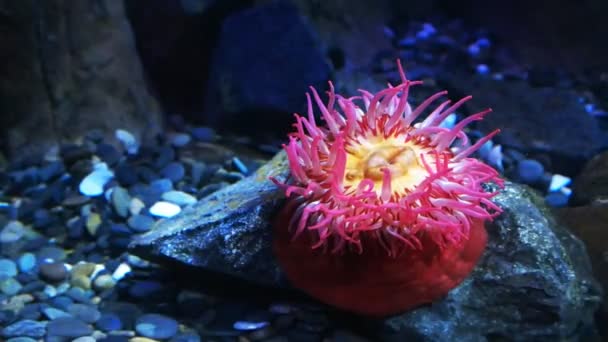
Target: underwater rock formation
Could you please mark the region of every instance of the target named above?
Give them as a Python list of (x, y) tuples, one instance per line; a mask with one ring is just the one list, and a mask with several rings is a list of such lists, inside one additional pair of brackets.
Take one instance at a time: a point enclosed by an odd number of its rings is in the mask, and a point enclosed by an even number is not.
[(145, 132), (152, 134), (161, 129), (159, 106), (146, 87), (143, 72), (135, 47), (134, 38), (121, 1), (28, 1), (1, 1), (0, 7), (4, 16), (0, 41), (4, 51), (0, 56), (0, 117), (0, 139), (5, 140), (4, 148), (16, 156), (48, 150), (48, 145), (76, 140), (92, 129), (98, 129), (111, 136), (116, 128), (127, 129), (139, 137)]
[[(472, 274), (442, 300), (384, 320), (370, 320), (374, 335), (389, 339), (393, 336), (422, 338), (433, 341), (446, 340), (476, 340), (495, 337), (512, 340), (566, 338), (575, 339), (594, 335), (593, 314), (599, 305), (601, 290), (592, 276), (590, 264), (583, 244), (567, 230), (557, 225), (538, 197), (524, 186), (506, 182), (505, 188), (493, 199), (505, 212), (487, 227), (489, 237), (486, 251)], [(153, 230), (137, 238), (131, 245), (131, 251), (143, 257), (158, 261), (169, 261), (218, 272), (263, 285), (284, 288), (288, 285), (271, 251), (271, 220), (282, 203), (282, 193), (266, 178), (270, 175), (282, 180), (287, 174), (287, 162), (285, 154), (281, 152), (254, 175), (208, 196), (176, 217), (158, 222)]]

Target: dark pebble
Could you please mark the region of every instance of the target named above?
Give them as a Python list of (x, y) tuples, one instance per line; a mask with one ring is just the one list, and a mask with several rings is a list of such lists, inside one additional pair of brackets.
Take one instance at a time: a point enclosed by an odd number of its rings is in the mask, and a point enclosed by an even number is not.
[(48, 336), (54, 336), (75, 338), (83, 336), (89, 335), (94, 331), (89, 325), (82, 321), (78, 319), (70, 317), (59, 317), (49, 322), (47, 328), (47, 332)]
[(98, 156), (105, 162), (110, 166), (115, 164), (121, 159), (121, 154), (113, 145), (105, 143), (101, 143), (97, 145), (96, 151), (96, 155)]
[(158, 314), (147, 314), (140, 317), (136, 322), (135, 330), (142, 336), (154, 339), (167, 339), (172, 337), (178, 332), (178, 323), (170, 317)]
[(185, 174), (185, 170), (184, 166), (180, 163), (176, 162), (172, 162), (166, 166), (161, 170), (161, 176), (169, 179), (174, 182), (178, 182), (183, 179), (183, 178)]
[(101, 314), (97, 308), (91, 305), (80, 304), (78, 303), (74, 303), (68, 307), (68, 313), (86, 323), (94, 323), (100, 318)]
[(539, 161), (532, 159), (524, 159), (519, 162), (517, 170), (520, 180), (525, 183), (530, 184), (534, 183), (540, 180), (543, 175), (544, 171), (544, 167)]
[(59, 261), (42, 263), (39, 268), (40, 276), (44, 279), (51, 282), (59, 282), (65, 280), (68, 274), (68, 272), (63, 262)]
[(79, 160), (89, 159), (92, 154), (92, 152), (87, 146), (70, 144), (71, 145), (67, 145), (61, 146), (60, 154), (66, 164), (72, 164)]
[(189, 332), (187, 333), (183, 333), (175, 336), (168, 341), (170, 342), (199, 342), (201, 341), (200, 336), (193, 332)]
[(208, 127), (196, 127), (191, 130), (191, 134), (194, 139), (203, 142), (212, 142), (215, 136), (215, 133), (213, 129)]
[(111, 313), (104, 313), (96, 322), (95, 324), (98, 329), (105, 332), (108, 332), (116, 330), (121, 330), (123, 327), (122, 321), (118, 315)]
[(559, 192), (550, 192), (550, 193), (546, 195), (545, 200), (547, 204), (548, 205), (552, 207), (564, 207), (568, 205), (568, 203), (569, 197), (564, 194), (558, 191)]
[(97, 340), (97, 342), (128, 342), (130, 341), (130, 337), (126, 336), (118, 335), (109, 335), (107, 336)]
[(115, 169), (115, 177), (118, 182), (123, 186), (128, 187), (137, 183), (138, 181), (138, 175), (134, 172), (134, 168), (130, 165), (126, 163), (120, 163)]
[(171, 180), (167, 178), (160, 178), (150, 182), (150, 188), (154, 189), (154, 191), (156, 191), (161, 194), (167, 192), (171, 190), (173, 190), (173, 184)]
[(42, 182), (47, 182), (52, 180), (58, 177), (65, 172), (65, 168), (63, 162), (59, 161), (55, 161), (48, 164), (39, 169), (39, 177)]
[(25, 319), (36, 320), (40, 320), (41, 316), (42, 316), (40, 310), (40, 304), (38, 303), (30, 303), (25, 305), (21, 311), (19, 312), (20, 318)]
[(60, 309), (64, 311), (67, 311), (68, 309), (74, 302), (71, 298), (63, 295), (58, 295), (60, 296), (56, 296), (51, 299), (50, 299), (48, 303), (56, 308)]
[(57, 247), (51, 246), (46, 247), (42, 247), (36, 254), (38, 262), (41, 263), (49, 260), (52, 261), (60, 261), (65, 260), (66, 254), (65, 250)]
[(129, 289), (129, 293), (132, 297), (137, 298), (145, 298), (160, 293), (163, 289), (163, 285), (159, 282), (148, 280), (138, 281), (134, 282), (132, 286)]
[(73, 300), (77, 302), (83, 303), (87, 304), (90, 303), (92, 295), (93, 295), (91, 291), (87, 291), (81, 288), (77, 287), (73, 287), (67, 290), (65, 294)]
[(158, 169), (160, 169), (166, 166), (172, 161), (175, 159), (175, 150), (169, 146), (161, 146), (158, 150), (158, 156), (154, 164), (154, 166)]

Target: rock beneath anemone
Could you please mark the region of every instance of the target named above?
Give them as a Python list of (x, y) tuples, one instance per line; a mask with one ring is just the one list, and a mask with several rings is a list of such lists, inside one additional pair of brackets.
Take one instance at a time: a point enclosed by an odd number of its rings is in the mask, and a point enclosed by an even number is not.
[[(486, 225), (489, 236), (487, 249), (478, 266), (470, 276), (442, 300), (397, 316), (381, 319), (363, 319), (370, 334), (382, 340), (399, 341), (409, 337), (429, 341), (455, 340), (472, 341), (492, 339), (517, 340), (587, 339), (596, 335), (592, 317), (600, 302), (601, 290), (591, 274), (591, 267), (583, 244), (567, 230), (556, 224), (540, 198), (526, 187), (507, 182), (504, 190), (494, 199), (505, 212), (492, 223)], [(258, 284), (284, 288), (287, 283), (272, 254), (270, 222), (282, 203), (283, 193), (268, 180), (268, 175), (282, 179), (288, 174), (285, 154), (281, 152), (255, 174), (210, 195), (173, 218), (159, 221), (151, 231), (135, 239), (131, 246), (132, 252), (156, 260), (169, 260), (237, 277)]]

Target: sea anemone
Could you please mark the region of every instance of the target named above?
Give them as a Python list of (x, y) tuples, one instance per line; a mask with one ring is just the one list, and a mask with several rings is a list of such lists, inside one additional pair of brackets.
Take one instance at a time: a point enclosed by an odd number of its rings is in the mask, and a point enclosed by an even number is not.
[[(469, 116), (450, 128), (442, 127), (441, 123), (471, 97), (466, 97), (453, 104), (448, 100), (440, 104), (421, 120), (421, 116), (433, 102), (448, 93), (443, 91), (429, 97), (413, 110), (408, 102), (409, 89), (423, 82), (408, 80), (398, 61), (401, 83), (382, 90), (375, 94), (362, 90), (360, 96), (346, 98), (336, 94), (330, 81), (326, 105), (313, 87), (308, 95), (308, 117), (295, 115), (295, 129), (285, 147), (290, 169), (290, 177), (284, 182), (272, 180), (286, 191), (287, 201), (274, 223), (273, 249), (281, 267), (293, 285), (321, 301), (342, 309), (362, 314), (385, 315), (401, 312), (438, 299), (460, 283), (471, 272), (485, 247), (487, 238), (484, 222), (498, 215), (502, 210), (490, 200), (497, 193), (485, 191), (484, 183), (493, 182), (502, 186), (497, 170), (469, 156), (500, 131), (495, 131), (471, 144), (463, 129), (467, 124), (483, 118), (490, 109)], [(317, 125), (313, 110), (313, 99), (319, 109), (324, 126)]]

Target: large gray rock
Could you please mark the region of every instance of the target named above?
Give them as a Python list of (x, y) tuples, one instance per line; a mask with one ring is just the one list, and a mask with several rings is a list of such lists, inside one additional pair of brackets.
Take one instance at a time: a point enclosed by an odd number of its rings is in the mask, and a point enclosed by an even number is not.
[[(489, 242), (484, 256), (470, 277), (441, 301), (382, 321), (366, 321), (374, 327), (371, 334), (383, 340), (403, 341), (407, 338), (434, 341), (484, 341), (489, 339), (512, 340), (552, 340), (561, 338), (575, 340), (594, 333), (593, 315), (599, 304), (601, 291), (592, 276), (589, 261), (583, 244), (568, 231), (557, 225), (539, 198), (526, 187), (507, 182), (506, 188), (494, 199), (505, 211), (494, 223), (488, 224)], [(209, 196), (175, 218), (161, 221), (149, 232), (134, 241), (131, 246), (133, 252), (147, 258), (171, 260), (242, 278), (255, 283), (284, 288), (286, 283), (271, 253), (270, 220), (281, 204), (282, 194), (266, 177), (273, 175), (281, 179), (287, 175), (285, 153), (280, 153), (254, 175)]]

